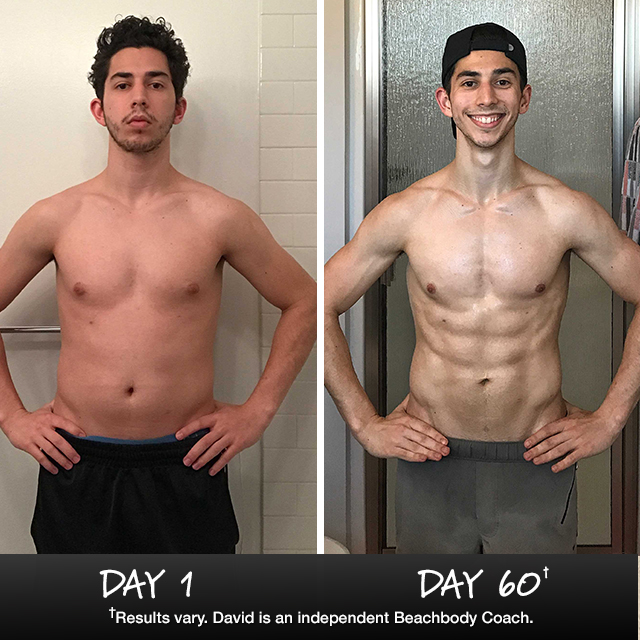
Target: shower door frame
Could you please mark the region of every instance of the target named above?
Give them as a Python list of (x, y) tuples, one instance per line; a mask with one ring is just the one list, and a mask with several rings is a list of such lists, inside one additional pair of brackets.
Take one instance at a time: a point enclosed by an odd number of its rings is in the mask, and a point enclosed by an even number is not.
[[(613, 0), (612, 187), (612, 209), (614, 221), (619, 225), (620, 209), (620, 191), (627, 140), (640, 113), (640, 0)], [(638, 412), (637, 406), (630, 416), (621, 435), (611, 447), (611, 543), (607, 545), (578, 545), (578, 553), (636, 553), (638, 544)], [(380, 171), (385, 168), (381, 160), (382, 117), (380, 96), (382, 39), (381, 0), (364, 0), (365, 115), (364, 120), (364, 205), (367, 213), (381, 201)], [(381, 416), (387, 414), (386, 397), (386, 290), (391, 278), (387, 272), (368, 290), (364, 300), (364, 388)], [(366, 454), (364, 463), (365, 481), (365, 545), (367, 553), (395, 553), (386, 543), (387, 495), (386, 461)], [(612, 338), (612, 372), (616, 372), (620, 363), (625, 335), (633, 315), (633, 308), (612, 292), (611, 334)]]

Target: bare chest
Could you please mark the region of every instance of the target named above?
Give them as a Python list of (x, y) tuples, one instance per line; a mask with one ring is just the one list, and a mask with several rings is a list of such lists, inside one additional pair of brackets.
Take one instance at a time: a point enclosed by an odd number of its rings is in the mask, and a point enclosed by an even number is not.
[(535, 213), (531, 215), (496, 211), (479, 211), (467, 215), (434, 217), (428, 224), (418, 225), (407, 248), (414, 284), (429, 297), (482, 298), (490, 295), (500, 299), (522, 299), (539, 297), (563, 280), (563, 274), (568, 275), (568, 255), (561, 239), (555, 237), (542, 215)]
[(94, 307), (111, 307), (123, 301), (132, 299), (156, 305), (174, 305), (202, 299), (220, 287), (221, 252), (210, 232), (187, 220), (143, 217), (139, 219), (85, 215), (81, 215), (70, 224), (57, 243), (55, 253), (57, 268), (58, 295), (60, 299)]

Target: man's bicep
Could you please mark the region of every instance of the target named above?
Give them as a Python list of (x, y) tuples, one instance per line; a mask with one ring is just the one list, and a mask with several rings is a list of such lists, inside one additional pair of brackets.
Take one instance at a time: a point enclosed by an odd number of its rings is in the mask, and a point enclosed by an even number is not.
[(24, 214), (16, 223), (0, 248), (0, 310), (5, 308), (35, 276), (41, 270), (53, 259), (54, 231), (48, 221), (42, 219), (41, 205), (36, 205)]
[(374, 255), (358, 251), (358, 247), (349, 243), (334, 255), (326, 264), (324, 273), (325, 307), (326, 312), (343, 313), (357, 302), (393, 262), (397, 254), (385, 256)]
[(401, 234), (397, 226), (389, 224), (388, 215), (374, 210), (363, 222), (353, 238), (329, 260), (325, 266), (325, 311), (341, 314), (353, 305), (393, 263), (403, 249)]
[(591, 207), (582, 218), (582, 224), (576, 233), (577, 239), (574, 249), (578, 256), (603, 278), (615, 293), (625, 300), (636, 304), (640, 303), (640, 247), (626, 236), (617, 226), (609, 214), (595, 202), (591, 202)]
[(314, 281), (289, 253), (278, 244), (262, 220), (244, 204), (240, 206), (233, 224), (227, 225), (228, 248), (224, 256), (228, 263), (247, 279), (268, 302), (281, 309), (287, 308), (304, 296), (311, 295), (315, 287)]

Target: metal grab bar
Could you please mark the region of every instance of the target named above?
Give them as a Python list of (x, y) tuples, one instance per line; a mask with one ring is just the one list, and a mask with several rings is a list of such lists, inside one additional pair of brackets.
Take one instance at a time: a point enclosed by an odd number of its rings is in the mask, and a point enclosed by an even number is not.
[(60, 333), (60, 326), (5, 326), (0, 328), (0, 333)]

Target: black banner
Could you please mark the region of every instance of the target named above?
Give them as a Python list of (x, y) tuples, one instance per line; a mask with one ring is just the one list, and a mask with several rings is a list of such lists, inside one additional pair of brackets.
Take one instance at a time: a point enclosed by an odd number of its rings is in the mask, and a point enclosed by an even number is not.
[(567, 633), (607, 631), (621, 638), (636, 637), (638, 591), (637, 557), (617, 555), (543, 556), (321, 556), (290, 555), (240, 556), (61, 556), (2, 556), (3, 589), (1, 595), (5, 626), (27, 632), (48, 632), (82, 628), (88, 632), (97, 629), (113, 635), (154, 634), (163, 628), (197, 634), (234, 630), (269, 629), (281, 634), (312, 627), (324, 630), (384, 628), (398, 625), (421, 633), (446, 632), (458, 639), (487, 629), (495, 637), (529, 636), (529, 632), (554, 637)]

